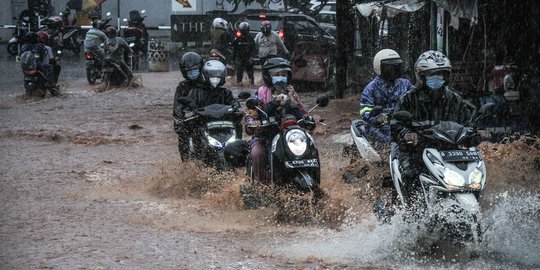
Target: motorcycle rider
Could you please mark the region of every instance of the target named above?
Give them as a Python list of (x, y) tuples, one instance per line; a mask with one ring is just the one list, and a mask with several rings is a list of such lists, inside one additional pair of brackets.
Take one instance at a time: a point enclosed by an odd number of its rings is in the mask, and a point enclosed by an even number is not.
[(37, 64), (37, 69), (41, 71), (45, 78), (46, 82), (46, 88), (51, 88), (55, 87), (54, 73), (54, 69), (50, 62), (50, 55), (45, 45), (39, 42), (39, 37), (37, 33), (33, 32), (30, 32), (25, 35), (25, 43), (21, 47), (21, 54), (27, 51), (30, 51), (35, 54), (39, 55), (40, 60)]
[(142, 52), (146, 54), (147, 48), (146, 43), (147, 45), (149, 37), (149, 36), (148, 32), (144, 23), (144, 18), (138, 10), (131, 10), (129, 13), (128, 27), (135, 27), (142, 30), (144, 43), (142, 47)]
[(231, 54), (230, 48), (232, 40), (231, 36), (228, 29), (228, 22), (221, 18), (214, 18), (211, 29), (211, 34), (212, 48), (217, 50), (225, 57), (226, 61), (229, 61)]
[(131, 70), (124, 60), (124, 50), (126, 50), (129, 55), (133, 55), (133, 52), (129, 46), (123, 38), (117, 36), (118, 33), (116, 28), (113, 26), (109, 26), (105, 31), (107, 38), (104, 45), (106, 57), (117, 63), (121, 68), (123, 72), (127, 75), (127, 84), (129, 85), (133, 78), (133, 74)]
[(174, 98), (173, 113), (174, 129), (178, 136), (178, 148), (182, 161), (187, 161), (188, 157), (188, 140), (191, 133), (189, 129), (183, 124), (181, 120), (184, 119), (183, 105), (179, 102), (180, 98), (187, 96), (191, 89), (204, 87), (204, 79), (202, 75), (203, 60), (201, 56), (194, 52), (186, 52), (181, 58), (179, 64), (180, 70), (184, 78), (184, 80), (179, 83), (176, 89)]
[(386, 110), (393, 111), (394, 108), (400, 97), (414, 87), (408, 79), (401, 78), (402, 72), (402, 60), (396, 51), (389, 49), (383, 49), (374, 56), (373, 63), (373, 68), (376, 74), (375, 78), (365, 87), (361, 95), (360, 102), (360, 114), (362, 119), (368, 123), (366, 126), (367, 135), (380, 143), (389, 144), (391, 141), (390, 127), (388, 123), (387, 115), (380, 110)]
[[(282, 58), (271, 58), (264, 63), (262, 70), (263, 80), (265, 84), (259, 90), (256, 97), (259, 102), (259, 107), (263, 109), (269, 117), (275, 117), (277, 121), (285, 114), (292, 114), (298, 119), (304, 118), (305, 112), (304, 107), (293, 87), (289, 84), (292, 77), (292, 68), (290, 62)], [(260, 127), (263, 116), (257, 110), (247, 109), (244, 121), (246, 134), (253, 136), (249, 142), (254, 178), (262, 183), (269, 184), (270, 177), (266, 168), (268, 161), (268, 145), (278, 131), (270, 127)], [(317, 121), (321, 118), (317, 116), (312, 117)]]
[(244, 69), (245, 69), (251, 84), (254, 85), (253, 57), (256, 55), (256, 48), (254, 40), (250, 35), (250, 27), (247, 22), (243, 22), (239, 24), (239, 32), (237, 32), (237, 35), (232, 44), (233, 52), (233, 59), (235, 60), (237, 71), (237, 77), (236, 81), (238, 84), (242, 82)]
[(58, 63), (54, 53), (53, 52), (51, 47), (47, 45), (49, 40), (49, 34), (45, 31), (40, 31), (36, 34), (38, 34), (38, 39), (40, 43), (44, 46), (47, 52), (47, 57), (43, 58), (43, 63), (51, 65), (53, 69), (53, 82), (54, 86), (51, 90), (51, 94), (56, 95), (58, 94), (58, 88), (56, 85), (58, 82), (59, 75), (61, 71), (61, 67)]
[(254, 40), (258, 47), (258, 54), (261, 64), (263, 64), (270, 58), (277, 56), (278, 48), (282, 51), (283, 54), (288, 55), (289, 52), (283, 42), (279, 36), (276, 32), (272, 30), (272, 24), (268, 21), (263, 21), (260, 27), (261, 31), (255, 36)]
[[(186, 107), (180, 101), (183, 96), (193, 102), (188, 106), (192, 110), (214, 104), (219, 104), (230, 105), (236, 108), (240, 108), (240, 104), (233, 96), (232, 92), (228, 89), (222, 86), (225, 82), (227, 71), (223, 63), (216, 60), (210, 60), (203, 64), (202, 59), (197, 53), (185, 53), (181, 60), (180, 65), (182, 73), (187, 79), (179, 84), (176, 91), (173, 112), (173, 118), (176, 132), (179, 139), (178, 145), (181, 158), (183, 162), (189, 161), (189, 151), (188, 140), (192, 134), (191, 129), (195, 128), (183, 124), (182, 120), (186, 118), (184, 110)], [(241, 135), (241, 126), (237, 125), (237, 136)]]
[[(461, 96), (447, 87), (451, 72), (451, 64), (448, 58), (441, 52), (431, 50), (425, 52), (420, 55), (415, 64), (415, 74), (417, 86), (402, 96), (395, 108), (395, 112), (402, 111), (408, 111), (413, 115), (412, 120), (418, 122), (425, 122), (434, 125), (441, 121), (452, 121), (465, 125), (470, 121), (474, 107), (463, 100)], [(415, 147), (418, 142), (418, 134), (410, 130), (406, 124), (401, 122), (397, 119), (393, 118), (391, 122), (391, 132), (393, 141), (397, 143), (399, 147), (399, 160), (403, 169), (402, 176), (404, 182), (406, 198), (410, 198), (418, 184), (417, 178), (419, 173), (420, 163), (417, 150), (422, 150)], [(478, 131), (482, 137), (488, 137), (489, 133)]]
[(107, 40), (107, 37), (103, 31), (101, 31), (102, 21), (98, 19), (94, 19), (92, 22), (92, 27), (86, 34), (84, 42), (84, 47), (85, 51), (93, 52), (98, 54), (102, 60), (104, 56), (103, 50), (100, 45)]

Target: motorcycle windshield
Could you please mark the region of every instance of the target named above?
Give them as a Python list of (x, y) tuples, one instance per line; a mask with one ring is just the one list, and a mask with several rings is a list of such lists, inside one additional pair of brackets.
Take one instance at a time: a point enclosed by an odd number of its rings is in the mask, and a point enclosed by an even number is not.
[(232, 106), (228, 105), (220, 104), (212, 104), (205, 107), (201, 108), (197, 110), (197, 114), (200, 116), (215, 119), (217, 119), (225, 117), (228, 113), (230, 113), (233, 111)]
[(468, 129), (462, 125), (458, 123), (450, 121), (443, 121), (438, 124), (430, 128), (433, 134), (432, 135), (433, 138), (443, 140), (452, 144), (459, 144), (466, 136), (467, 138), (467, 133)]

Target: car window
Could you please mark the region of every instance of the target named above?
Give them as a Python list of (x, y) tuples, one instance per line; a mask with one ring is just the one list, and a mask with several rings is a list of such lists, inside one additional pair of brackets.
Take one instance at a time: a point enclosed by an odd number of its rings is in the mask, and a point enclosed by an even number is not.
[(268, 20), (270, 23), (272, 27), (272, 30), (277, 31), (279, 30), (279, 19), (274, 17), (275, 18), (267, 18), (251, 17), (247, 17), (246, 20), (250, 26), (250, 29), (253, 31), (260, 31), (260, 27), (262, 22), (266, 20)]
[(318, 26), (314, 23), (308, 20), (304, 20), (297, 18), (292, 18), (288, 20), (287, 25), (295, 26), (294, 27), (294, 29), (297, 34), (308, 35), (314, 35), (321, 34), (321, 31)]

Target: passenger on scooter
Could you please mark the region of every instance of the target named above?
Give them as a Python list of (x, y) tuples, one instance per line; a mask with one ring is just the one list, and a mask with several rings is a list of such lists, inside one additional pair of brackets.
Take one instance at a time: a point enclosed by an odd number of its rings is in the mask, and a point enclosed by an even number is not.
[[(43, 63), (51, 65), (53, 69), (53, 83), (55, 87), (55, 90), (57, 90), (56, 85), (58, 82), (59, 75), (61, 71), (61, 66), (57, 63), (57, 58), (53, 52), (51, 47), (47, 45), (49, 40), (49, 36), (47, 32), (43, 31), (39, 31), (38, 33), (39, 41), (45, 48), (47, 51), (47, 55), (48, 56), (43, 59)], [(53, 95), (58, 94), (57, 91), (52, 91), (51, 92)]]
[(133, 55), (133, 52), (129, 46), (123, 38), (117, 36), (117, 29), (113, 26), (109, 26), (105, 31), (107, 38), (104, 45), (106, 58), (111, 60), (117, 63), (121, 67), (123, 72), (127, 75), (127, 83), (129, 84), (133, 78), (133, 74), (131, 70), (124, 60), (124, 50), (126, 50), (129, 55)]
[(84, 42), (84, 47), (85, 51), (93, 52), (97, 53), (103, 60), (104, 54), (103, 50), (101, 46), (107, 39), (107, 37), (103, 31), (101, 31), (102, 21), (98, 19), (94, 19), (92, 22), (92, 27), (86, 34)]
[(361, 95), (360, 102), (360, 114), (363, 120), (367, 122), (366, 129), (368, 137), (372, 138), (378, 142), (388, 144), (391, 142), (390, 128), (387, 115), (384, 111), (393, 111), (400, 97), (413, 88), (413, 86), (408, 79), (401, 78), (402, 72), (402, 60), (396, 51), (389, 49), (383, 49), (376, 54), (373, 60), (373, 66), (376, 76), (364, 89)]
[(244, 70), (245, 70), (252, 85), (254, 84), (253, 58), (256, 56), (256, 48), (254, 40), (250, 35), (250, 27), (247, 22), (243, 22), (239, 24), (239, 30), (237, 33), (237, 35), (232, 44), (233, 52), (233, 58), (236, 64), (237, 74), (236, 83), (242, 83)]
[[(256, 97), (259, 101), (259, 108), (263, 109), (268, 117), (274, 117), (278, 122), (283, 115), (288, 114), (294, 115), (298, 119), (304, 118), (306, 112), (302, 103), (290, 83), (292, 76), (292, 69), (289, 61), (282, 58), (271, 58), (264, 63), (262, 72), (265, 85), (260, 87)], [(265, 116), (257, 110), (248, 109), (244, 118), (246, 134), (253, 136), (249, 142), (255, 181), (256, 180), (268, 184), (270, 180), (270, 177), (266, 167), (268, 163), (268, 145), (277, 132), (274, 127), (260, 127), (261, 121)], [(321, 119), (317, 116), (313, 116), (315, 123)]]
[[(451, 121), (466, 125), (470, 120), (475, 106), (466, 103), (461, 96), (447, 87), (451, 72), (451, 64), (449, 60), (443, 53), (436, 51), (426, 51), (420, 55), (415, 64), (415, 75), (417, 83), (417, 87), (408, 92), (401, 98), (397, 104), (394, 112), (403, 111), (407, 111), (412, 114), (412, 121), (419, 122), (425, 122), (434, 125), (442, 121)], [(419, 183), (416, 179), (419, 173), (418, 169), (421, 166), (416, 147), (418, 140), (418, 134), (409, 130), (408, 125), (394, 118), (391, 120), (391, 130), (393, 141), (397, 143), (399, 147), (399, 158), (400, 162), (403, 167), (402, 178), (404, 182), (406, 197), (410, 196)], [(489, 132), (478, 131), (482, 137), (489, 137)]]
[[(181, 82), (177, 88), (174, 105), (173, 118), (175, 126), (175, 130), (179, 137), (179, 148), (181, 159), (185, 162), (189, 160), (189, 155), (188, 140), (192, 133), (191, 129), (196, 127), (185, 126), (182, 120), (186, 118), (185, 109), (189, 109), (193, 110), (213, 104), (219, 104), (230, 105), (236, 108), (240, 108), (240, 104), (234, 97), (231, 91), (223, 86), (227, 73), (226, 67), (220, 61), (214, 60), (210, 60), (203, 64), (202, 73), (199, 73), (199, 65), (202, 64), (202, 59), (198, 61), (198, 54), (192, 53), (187, 53), (183, 56), (180, 64), (182, 72), (188, 78), (186, 83)], [(191, 101), (191, 104), (185, 106), (181, 101), (182, 97), (186, 98)], [(241, 124), (237, 122), (237, 136), (241, 136)]]
[(55, 87), (54, 73), (54, 69), (50, 62), (50, 55), (48, 49), (47, 51), (47, 46), (39, 42), (39, 35), (34, 32), (30, 32), (25, 35), (25, 42), (21, 48), (21, 54), (27, 51), (31, 51), (34, 55), (35, 54), (39, 55), (39, 61), (37, 67), (37, 69), (41, 71), (44, 76), (46, 81), (47, 87)]

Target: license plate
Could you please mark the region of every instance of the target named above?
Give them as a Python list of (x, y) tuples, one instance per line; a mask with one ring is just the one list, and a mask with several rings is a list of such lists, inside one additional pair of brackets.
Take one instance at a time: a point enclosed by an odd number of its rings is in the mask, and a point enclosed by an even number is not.
[(482, 159), (481, 153), (477, 151), (461, 150), (453, 150), (451, 151), (441, 151), (440, 153), (444, 161), (450, 162), (465, 161), (481, 161)]
[(310, 167), (319, 167), (318, 159), (307, 159), (305, 160), (301, 160), (285, 161), (285, 164), (287, 168), (291, 168)]

